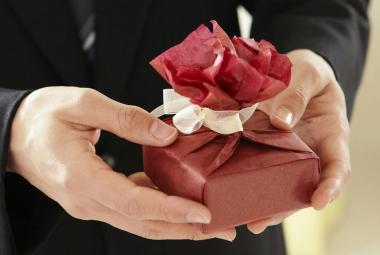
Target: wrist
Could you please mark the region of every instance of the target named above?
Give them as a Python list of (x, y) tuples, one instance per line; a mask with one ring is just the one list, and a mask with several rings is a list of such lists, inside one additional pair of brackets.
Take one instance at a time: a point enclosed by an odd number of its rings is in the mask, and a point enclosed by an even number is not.
[(38, 111), (41, 107), (42, 99), (42, 95), (41, 90), (44, 89), (40, 89), (32, 92), (21, 100), (13, 118), (10, 129), (10, 137), (8, 153), (8, 158), (6, 167), (6, 171), (11, 172), (17, 173), (21, 175), (22, 165), (21, 161), (25, 161), (25, 157), (22, 156), (23, 148), (27, 147), (28, 141), (27, 130), (32, 129), (33, 123), (32, 119), (37, 115), (38, 115)]

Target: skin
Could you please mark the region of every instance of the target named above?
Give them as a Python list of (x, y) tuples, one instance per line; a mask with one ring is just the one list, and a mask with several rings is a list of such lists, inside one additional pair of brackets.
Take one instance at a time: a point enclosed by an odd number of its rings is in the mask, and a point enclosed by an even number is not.
[[(292, 77), (289, 87), (271, 100), (261, 103), (260, 108), (270, 116), (271, 123), (279, 129), (295, 131), (304, 142), (320, 156), (322, 173), (320, 182), (311, 199), (312, 207), (317, 210), (321, 210), (338, 197), (351, 172), (351, 167), (348, 143), (349, 139), (349, 125), (347, 117), (344, 94), (336, 79), (333, 71), (329, 64), (322, 58), (309, 50), (297, 50), (287, 54), (293, 64)], [(295, 212), (289, 212), (274, 218), (270, 218), (248, 224), (248, 229), (255, 234), (261, 233), (269, 226), (278, 224)]]
[(206, 235), (192, 223), (209, 223), (211, 216), (209, 210), (201, 204), (183, 198), (167, 195), (155, 189), (147, 178), (140, 173), (128, 177), (112, 170), (95, 152), (95, 145), (99, 138), (101, 129), (114, 133), (121, 138), (137, 143), (158, 146), (165, 146), (175, 141), (177, 134), (176, 129), (155, 118), (145, 111), (137, 107), (122, 104), (112, 100), (94, 90), (74, 87), (48, 87), (35, 91), (25, 98), (19, 107), (12, 125), (9, 163), (9, 167), (62, 206), (70, 215), (78, 219), (102, 221), (120, 229), (150, 239), (184, 239), (201, 240), (213, 238), (233, 240), (236, 234), (234, 229)]
[[(91, 89), (72, 87), (47, 87), (35, 91), (25, 98), (18, 109), (12, 124), (8, 168), (22, 176), (52, 199), (56, 201), (72, 216), (79, 219), (102, 221), (122, 230), (150, 239), (183, 239), (200, 240), (216, 238), (232, 241), (236, 235), (235, 229), (230, 229), (216, 233), (204, 235), (194, 223), (208, 223), (212, 219), (209, 210), (201, 204), (179, 197), (166, 195), (158, 190), (145, 174), (141, 172), (128, 176), (113, 171), (95, 152), (95, 147), (100, 135), (100, 130), (111, 132), (123, 139), (140, 144), (159, 146), (165, 146), (174, 142), (177, 136), (177, 131), (138, 107), (121, 104)], [(315, 209), (321, 209), (337, 197), (350, 172), (350, 164), (348, 148), (348, 124), (343, 94), (329, 65), (320, 57), (308, 50), (297, 50), (288, 54), (294, 65), (292, 82), (289, 88), (274, 98), (261, 104), (261, 109), (269, 114), (272, 124), (281, 129), (292, 129), (321, 157), (322, 169), (322, 179), (312, 198), (312, 204)], [(257, 234), (265, 230), (266, 226), (279, 224), (289, 213), (276, 217), (248, 224), (248, 229)]]

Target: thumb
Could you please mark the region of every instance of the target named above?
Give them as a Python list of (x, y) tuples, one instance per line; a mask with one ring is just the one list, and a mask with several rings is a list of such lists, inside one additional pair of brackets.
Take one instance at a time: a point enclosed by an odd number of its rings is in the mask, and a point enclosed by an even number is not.
[(269, 115), (272, 125), (280, 129), (289, 130), (293, 128), (302, 117), (311, 99), (320, 93), (329, 82), (330, 76), (333, 76), (333, 71), (327, 62), (322, 58), (314, 53), (307, 50), (296, 50), (289, 53), (288, 56), (293, 64), (292, 77), (288, 88), (272, 99), (264, 102), (259, 107)]
[(177, 130), (173, 127), (153, 116), (146, 111), (136, 106), (122, 104), (109, 98), (93, 89), (83, 89), (79, 93), (83, 93), (78, 101), (76, 107), (70, 111), (67, 117), (70, 121), (84, 125), (105, 130), (129, 141), (141, 144), (156, 146), (165, 146), (171, 144), (177, 138)]
[(269, 108), (269, 113), (271, 124), (280, 129), (289, 130), (293, 128), (303, 115), (309, 102), (310, 98), (310, 93), (305, 92), (305, 90), (300, 87), (290, 87), (280, 94), (270, 103)]

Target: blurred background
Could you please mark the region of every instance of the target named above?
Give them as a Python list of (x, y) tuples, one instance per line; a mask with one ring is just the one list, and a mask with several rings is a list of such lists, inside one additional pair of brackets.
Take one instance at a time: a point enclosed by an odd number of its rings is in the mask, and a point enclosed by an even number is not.
[[(317, 212), (311, 209), (304, 210), (290, 217), (285, 223), (285, 236), (289, 255), (380, 255), (380, 173), (379, 169), (380, 145), (380, 77), (380, 29), (380, 1), (372, 1), (370, 9), (371, 25), (371, 39), (365, 71), (361, 86), (356, 100), (353, 117), (351, 121), (351, 140), (350, 145), (353, 170), (352, 178), (347, 185), (341, 197), (322, 212)], [(245, 37), (249, 35), (252, 18), (242, 7), (238, 9), (242, 33)]]

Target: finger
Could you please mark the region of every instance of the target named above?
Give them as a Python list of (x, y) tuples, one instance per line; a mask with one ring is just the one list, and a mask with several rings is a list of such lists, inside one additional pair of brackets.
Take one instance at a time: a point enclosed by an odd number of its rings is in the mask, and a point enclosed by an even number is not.
[(317, 210), (321, 210), (326, 207), (329, 203), (333, 202), (339, 195), (343, 185), (341, 180), (336, 178), (328, 178), (320, 183), (318, 187), (312, 196), (312, 204), (313, 208)]
[(317, 153), (321, 159), (322, 173), (320, 182), (312, 197), (312, 206), (318, 210), (322, 209), (329, 203), (336, 199), (341, 191), (342, 188), (348, 179), (351, 173), (351, 168), (348, 144), (348, 139), (346, 133), (349, 131), (342, 131), (325, 139), (317, 149)]
[(277, 215), (273, 217), (268, 218), (261, 220), (253, 222), (247, 224), (247, 228), (253, 233), (255, 234), (259, 234), (265, 231), (265, 230), (268, 226), (272, 226), (280, 224), (288, 217), (296, 212), (297, 211), (290, 211), (292, 212), (288, 212)]
[(138, 107), (119, 103), (92, 89), (77, 89), (76, 107), (67, 107), (63, 114), (67, 117), (69, 121), (78, 122), (81, 124), (106, 130), (115, 134), (120, 137), (136, 143), (158, 146), (164, 146), (170, 144), (176, 139), (177, 131), (174, 127), (166, 124), (153, 116), (144, 110)]
[(254, 234), (260, 234), (265, 231), (265, 230), (270, 223), (271, 222), (271, 218), (267, 218), (269, 219), (266, 219), (251, 223), (247, 224), (247, 226), (248, 230)]
[(107, 223), (119, 229), (150, 239), (180, 239), (203, 240), (215, 238), (231, 241), (236, 237), (236, 233), (235, 229), (229, 229), (222, 231), (209, 234), (203, 234), (200, 227), (196, 225), (188, 223), (170, 223), (161, 221), (141, 220), (143, 221), (127, 219), (125, 216), (102, 205), (95, 200), (89, 199), (74, 195), (68, 200), (75, 201), (74, 203), (67, 203), (68, 199), (66, 197), (65, 202), (61, 203), (61, 204), (70, 215), (76, 218), (84, 220), (95, 220)]
[(136, 185), (151, 188), (158, 189), (154, 184), (150, 178), (143, 172), (138, 172), (133, 174), (129, 176), (128, 175), (129, 180), (130, 180), (136, 184)]
[[(211, 219), (211, 215), (208, 209), (201, 204), (184, 198), (173, 196), (169, 196), (157, 190), (149, 188), (138, 186), (132, 182), (124, 175), (110, 170), (107, 165), (98, 158), (93, 160), (93, 162), (97, 160), (101, 161), (95, 167), (100, 170), (91, 172), (91, 180), (88, 184), (87, 194), (97, 201), (105, 206), (122, 214), (129, 218), (136, 219), (142, 219), (159, 220), (180, 223), (209, 223)], [(98, 168), (101, 163), (102, 167)]]
[[(94, 200), (109, 208), (118, 212), (129, 218), (138, 219), (145, 219), (184, 223), (209, 223), (211, 220), (211, 214), (207, 208), (203, 205), (194, 201), (174, 196), (169, 196), (157, 190), (149, 188), (138, 186), (127, 178), (124, 174), (115, 172), (97, 155), (90, 150), (86, 150), (77, 155), (69, 166), (68, 172), (72, 171), (76, 174), (69, 174), (64, 177), (64, 188), (77, 194)], [(86, 143), (85, 138), (82, 143)]]
[(142, 220), (133, 220), (125, 218), (124, 216), (106, 207), (99, 206), (93, 209), (96, 214), (94, 215), (95, 219), (109, 224), (117, 228), (148, 239), (160, 240), (167, 239), (176, 239), (203, 240), (215, 238), (231, 241), (235, 239), (236, 235), (235, 229), (231, 229), (209, 234), (203, 234), (199, 226), (188, 223), (171, 223), (162, 221)]

